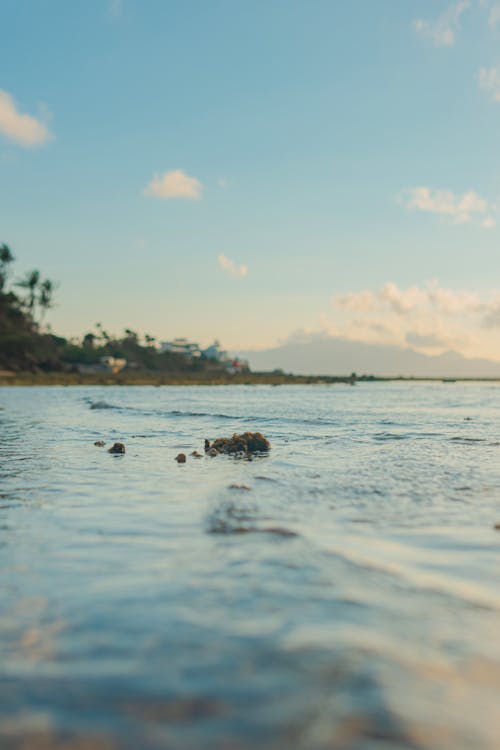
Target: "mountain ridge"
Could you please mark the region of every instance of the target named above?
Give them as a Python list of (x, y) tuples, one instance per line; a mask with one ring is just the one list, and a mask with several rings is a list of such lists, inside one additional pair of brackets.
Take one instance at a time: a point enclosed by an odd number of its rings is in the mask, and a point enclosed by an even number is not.
[(358, 375), (371, 375), (383, 377), (408, 377), (467, 378), (500, 377), (500, 362), (478, 358), (468, 358), (455, 351), (451, 350), (435, 355), (428, 355), (410, 348), (354, 341), (338, 337), (318, 336), (307, 340), (286, 342), (273, 348), (240, 352), (239, 355), (249, 360), (251, 368), (256, 371), (280, 369), (295, 374), (325, 375), (346, 375), (354, 372)]

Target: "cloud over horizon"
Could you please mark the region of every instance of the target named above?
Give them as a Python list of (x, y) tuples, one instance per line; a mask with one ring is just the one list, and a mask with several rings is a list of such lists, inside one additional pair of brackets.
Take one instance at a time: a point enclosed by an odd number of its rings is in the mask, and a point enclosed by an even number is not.
[(201, 198), (202, 184), (197, 178), (188, 176), (184, 171), (177, 169), (155, 175), (144, 191), (147, 196), (163, 199), (169, 199), (180, 198), (193, 200), (197, 200)]
[(218, 260), (220, 267), (233, 276), (241, 278), (246, 276), (248, 273), (248, 267), (244, 265), (237, 266), (233, 261), (222, 254), (218, 254)]
[(19, 111), (13, 98), (6, 90), (0, 90), (0, 134), (21, 146), (28, 148), (42, 145), (52, 138), (52, 136), (47, 126), (41, 119), (30, 115), (24, 114)]
[(425, 353), (454, 349), (465, 355), (495, 357), (498, 332), (500, 325), (500, 292), (493, 292), (487, 295), (469, 290), (447, 288), (440, 285), (436, 279), (423, 284), (401, 288), (396, 283), (388, 281), (381, 288), (374, 290), (367, 289), (334, 296), (332, 300), (335, 317), (324, 316), (322, 328), (330, 334), (364, 342), (391, 344), (402, 346), (408, 345)]

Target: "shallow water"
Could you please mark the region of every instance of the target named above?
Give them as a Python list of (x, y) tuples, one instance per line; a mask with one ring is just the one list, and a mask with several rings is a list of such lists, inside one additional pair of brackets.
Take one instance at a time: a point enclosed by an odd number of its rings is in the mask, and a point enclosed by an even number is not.
[[(4, 750), (80, 750), (233, 749), (374, 750), (418, 748), (437, 750), (496, 750), (500, 744), (500, 532), (493, 528), (500, 520), (500, 386), (488, 384), (420, 384), (368, 383), (356, 386), (0, 388), (0, 747)], [(177, 452), (203, 451), (203, 440), (247, 430), (261, 430), (272, 442), (271, 454), (250, 461), (223, 456), (175, 462)], [(116, 457), (93, 445), (97, 439), (124, 441), (128, 453)]]

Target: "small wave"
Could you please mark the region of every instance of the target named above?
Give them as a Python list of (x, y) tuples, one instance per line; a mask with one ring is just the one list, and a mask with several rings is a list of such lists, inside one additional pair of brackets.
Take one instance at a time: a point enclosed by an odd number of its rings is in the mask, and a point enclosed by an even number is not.
[(220, 523), (217, 527), (209, 528), (209, 533), (213, 534), (226, 535), (259, 534), (271, 534), (275, 536), (279, 536), (285, 538), (295, 538), (301, 535), (285, 527), (256, 527), (221, 525)]
[(184, 417), (193, 418), (197, 417), (206, 418), (204, 417), (221, 419), (232, 420), (244, 419), (244, 417), (240, 415), (239, 416), (223, 414), (224, 413), (218, 413), (196, 412), (188, 411), (172, 410), (164, 413), (165, 416)]
[(174, 410), (151, 409), (127, 405), (118, 405), (103, 401), (92, 401), (85, 399), (91, 410), (118, 410), (124, 412), (131, 412), (139, 416), (148, 417), (157, 417), (181, 419), (213, 419), (236, 422), (268, 424), (278, 421), (280, 425), (291, 425), (338, 426), (342, 426), (343, 422), (337, 418), (329, 418), (321, 417), (309, 418), (255, 415), (249, 414), (229, 414), (221, 412), (212, 412), (172, 409)]
[(486, 443), (488, 439), (484, 438), (479, 438), (465, 437), (458, 436), (448, 439), (452, 442), (455, 442), (463, 444), (467, 444)]
[(382, 432), (376, 433), (372, 436), (374, 440), (381, 441), (402, 440), (406, 440), (410, 439), (419, 440), (442, 437), (442, 433), (434, 432), (424, 432), (417, 431), (413, 432), (396, 433), (392, 432)]
[(402, 440), (409, 439), (411, 436), (408, 434), (401, 434), (395, 433), (383, 432), (381, 433), (376, 433), (373, 437), (373, 439), (379, 441)]
[[(500, 597), (497, 591), (477, 582), (464, 579), (458, 580), (444, 572), (422, 568), (410, 560), (407, 555), (402, 553), (403, 547), (398, 542), (390, 543), (364, 540), (362, 550), (354, 544), (350, 544), (350, 540), (346, 537), (343, 541), (325, 548), (328, 554), (342, 560), (362, 570), (385, 574), (405, 582), (406, 587), (411, 586), (417, 591), (424, 591), (465, 603), (473, 607), (496, 611), (500, 611)], [(390, 550), (390, 555), (383, 554), (383, 546)]]

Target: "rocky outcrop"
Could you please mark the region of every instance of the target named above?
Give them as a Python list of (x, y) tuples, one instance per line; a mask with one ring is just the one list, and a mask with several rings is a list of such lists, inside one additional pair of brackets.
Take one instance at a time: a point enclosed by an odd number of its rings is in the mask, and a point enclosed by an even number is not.
[(119, 442), (115, 442), (112, 447), (108, 449), (108, 452), (112, 454), (125, 454), (125, 446), (123, 443)]
[(205, 451), (211, 455), (221, 454), (238, 454), (259, 453), (269, 451), (271, 446), (269, 442), (261, 433), (257, 432), (254, 433), (248, 432), (241, 434), (234, 433), (231, 438), (217, 438), (212, 443), (205, 439)]

